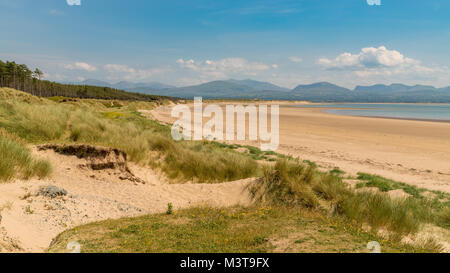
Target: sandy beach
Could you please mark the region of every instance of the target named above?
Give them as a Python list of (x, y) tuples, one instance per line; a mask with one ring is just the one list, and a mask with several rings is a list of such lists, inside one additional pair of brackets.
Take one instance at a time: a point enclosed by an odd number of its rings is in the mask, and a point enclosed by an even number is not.
[[(282, 102), (280, 106), (280, 143), (278, 152), (313, 161), (325, 168), (332, 168), (337, 167), (352, 175), (362, 172), (380, 175), (392, 179), (432, 190), (450, 192), (450, 123), (428, 121), (408, 120), (347, 116), (325, 113), (322, 108), (295, 107), (295, 102)], [(163, 106), (149, 112), (154, 118), (166, 123), (173, 123), (176, 119), (171, 117), (171, 106)], [(238, 143), (258, 145), (258, 142), (246, 141)]]

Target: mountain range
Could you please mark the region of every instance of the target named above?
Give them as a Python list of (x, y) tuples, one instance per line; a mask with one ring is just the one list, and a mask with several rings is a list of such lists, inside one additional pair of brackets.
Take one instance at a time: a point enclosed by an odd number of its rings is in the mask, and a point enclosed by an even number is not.
[(389, 85), (379, 84), (368, 86), (356, 86), (353, 90), (330, 83), (326, 82), (321, 82), (305, 85), (299, 85), (293, 89), (284, 88), (271, 83), (252, 80), (237, 80), (231, 79), (222, 81), (213, 81), (197, 85), (182, 87), (176, 87), (158, 82), (140, 83), (135, 83), (123, 81), (113, 84), (96, 80), (88, 80), (76, 84), (103, 86), (134, 92), (191, 99), (195, 96), (200, 96), (207, 99), (223, 98), (238, 99), (287, 100), (305, 100), (315, 102), (411, 102), (450, 103), (450, 87), (441, 88), (425, 85), (415, 85), (411, 86), (402, 84), (393, 84)]

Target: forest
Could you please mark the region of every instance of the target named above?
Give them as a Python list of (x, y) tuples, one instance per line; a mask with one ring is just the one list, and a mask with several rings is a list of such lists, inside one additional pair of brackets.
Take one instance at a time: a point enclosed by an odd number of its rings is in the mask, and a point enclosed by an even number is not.
[(57, 96), (78, 98), (97, 99), (137, 100), (144, 101), (153, 101), (161, 99), (163, 96), (158, 96), (126, 92), (125, 91), (107, 87), (90, 86), (84, 85), (71, 85), (58, 83), (42, 79), (45, 73), (38, 68), (32, 70), (26, 65), (8, 61), (4, 62), (0, 59), (0, 87), (8, 87), (23, 91), (37, 96), (46, 97), (52, 97)]

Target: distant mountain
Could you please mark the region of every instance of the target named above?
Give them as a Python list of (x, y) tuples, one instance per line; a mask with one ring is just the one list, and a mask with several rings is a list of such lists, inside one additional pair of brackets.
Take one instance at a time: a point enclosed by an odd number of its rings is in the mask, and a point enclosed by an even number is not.
[(81, 82), (75, 83), (72, 84), (81, 85), (95, 86), (104, 87), (111, 87), (110, 84), (110, 83), (103, 81), (92, 79), (88, 79)]
[(144, 89), (158, 90), (165, 89), (174, 88), (175, 86), (165, 84), (158, 82), (137, 83), (135, 83), (126, 81), (122, 81), (112, 85), (115, 88), (127, 90), (143, 88)]
[(350, 91), (349, 89), (333, 84), (326, 82), (317, 82), (319, 83), (315, 83), (307, 85), (299, 85), (291, 91), (298, 93), (301, 92), (331, 92), (346, 92)]
[(239, 80), (229, 79), (231, 80), (227, 80), (227, 82), (233, 83), (241, 85), (245, 85), (259, 91), (278, 91), (285, 92), (290, 91), (290, 89), (278, 86), (268, 82), (264, 82), (252, 80), (250, 79), (243, 80)]
[(419, 91), (424, 91), (428, 90), (432, 91), (436, 90), (436, 88), (432, 86), (419, 85), (411, 86), (400, 84), (393, 84), (389, 85), (377, 84), (378, 85), (366, 86), (358, 86), (353, 90), (356, 92), (374, 92), (381, 93), (398, 92)]
[(179, 88), (155, 82), (145, 83), (135, 83), (124, 81), (114, 84), (110, 84), (102, 81), (94, 80), (87, 80), (80, 84), (87, 85), (104, 86), (138, 93), (167, 96), (191, 99), (196, 96), (200, 96), (206, 99), (223, 98), (235, 99), (290, 100), (305, 100), (313, 102), (423, 102), (433, 102), (450, 103), (450, 87), (438, 88), (426, 85), (415, 85), (411, 86), (402, 84), (392, 84), (390, 85), (378, 84), (370, 86), (358, 86), (352, 90), (327, 82), (321, 82), (304, 85), (299, 85), (292, 90), (277, 86), (270, 83), (251, 80), (235, 80), (232, 79), (223, 81), (214, 81), (193, 86), (179, 87)]
[(195, 96), (200, 96), (204, 98), (244, 98), (253, 97), (259, 95), (257, 90), (246, 85), (239, 84), (228, 81), (213, 81), (199, 85), (161, 90), (157, 91), (151, 94), (165, 94), (168, 96), (173, 96), (183, 98), (192, 98)]
[[(305, 100), (313, 102), (450, 102), (450, 87), (438, 89), (431, 86), (419, 85), (411, 86), (400, 84), (364, 86), (358, 86), (353, 90), (348, 89), (328, 82), (322, 82), (305, 85), (300, 85), (290, 91), (283, 91), (275, 86), (268, 83), (259, 82), (248, 80), (241, 81), (237, 80), (229, 80), (225, 81), (215, 81), (193, 86), (150, 91), (147, 94), (170, 96), (191, 99), (196, 96), (200, 96), (207, 99), (222, 98), (238, 99), (287, 100)], [(274, 90), (265, 90), (269, 88)]]
[(295, 99), (301, 100), (316, 101), (330, 102), (335, 101), (346, 101), (351, 99), (354, 92), (346, 88), (333, 84), (326, 82), (320, 82), (307, 85), (300, 85), (293, 89), (292, 92), (291, 97)]

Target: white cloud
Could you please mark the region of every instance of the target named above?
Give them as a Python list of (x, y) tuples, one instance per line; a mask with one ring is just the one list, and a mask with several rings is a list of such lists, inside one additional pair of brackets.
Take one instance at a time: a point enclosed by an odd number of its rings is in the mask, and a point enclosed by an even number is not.
[(376, 75), (381, 75), (388, 76), (398, 74), (406, 74), (419, 73), (426, 74), (435, 72), (436, 68), (423, 67), (418, 60), (406, 57), (398, 51), (388, 49), (384, 46), (377, 47), (379, 48), (371, 47), (363, 48), (358, 54), (346, 53), (342, 53), (333, 59), (321, 58), (316, 62), (325, 68), (333, 70), (349, 70), (354, 71), (354, 74), (360, 77), (366, 77)]
[(293, 56), (289, 57), (289, 59), (290, 61), (295, 63), (299, 63), (303, 61), (302, 58), (297, 57)]
[(192, 59), (186, 60), (182, 59), (178, 59), (177, 62), (180, 67), (197, 73), (195, 76), (200, 78), (203, 81), (207, 80), (222, 79), (229, 77), (233, 75), (247, 75), (256, 76), (258, 72), (260, 72), (278, 68), (277, 64), (268, 65), (260, 62), (252, 62), (247, 60), (243, 58), (226, 58), (218, 60), (207, 60), (203, 62), (198, 62)]
[(413, 59), (405, 57), (404, 55), (399, 52), (395, 50), (388, 50), (385, 46), (381, 46), (377, 48), (373, 47), (363, 48), (360, 53), (356, 54), (347, 53), (343, 53), (339, 55), (334, 59), (322, 58), (318, 60), (318, 64), (319, 64), (327, 68), (348, 69), (372, 68), (387, 67), (396, 67), (408, 65), (410, 66), (419, 64), (419, 62)]
[(83, 62), (77, 62), (74, 64), (70, 64), (64, 65), (64, 68), (71, 70), (83, 70), (91, 72), (96, 71), (97, 69), (96, 67), (87, 63)]
[(106, 64), (104, 67), (105, 70), (111, 74), (109, 78), (114, 79), (121, 78), (127, 80), (141, 80), (148, 79), (156, 75), (164, 73), (170, 70), (169, 68), (163, 68), (141, 69), (137, 69), (126, 65), (118, 64)]
[(81, 5), (81, 0), (66, 0), (67, 4), (71, 6), (76, 6), (74, 5), (79, 6)]
[(135, 73), (135, 69), (127, 66), (128, 65), (112, 64), (106, 64), (104, 67), (106, 71), (111, 72), (120, 72), (131, 73)]
[(279, 68), (277, 64), (270, 64), (270, 65), (260, 62), (255, 62), (249, 61), (243, 58), (225, 58), (223, 59), (215, 60), (197, 61), (190, 59), (185, 60), (179, 58), (176, 62), (182, 70), (178, 72), (183, 75), (183, 76), (178, 79), (179, 84), (197, 84), (215, 80), (223, 80), (229, 78), (239, 78), (245, 75), (247, 77), (257, 78), (266, 72)]
[(335, 82), (343, 84), (366, 84), (383, 83), (402, 82), (408, 84), (417, 84), (448, 85), (448, 78), (450, 74), (450, 70), (446, 66), (432, 65), (424, 65), (418, 60), (408, 57), (396, 50), (390, 50), (383, 46), (377, 47), (371, 47), (363, 48), (358, 54), (347, 53), (343, 53), (334, 58), (320, 58), (317, 63), (326, 69), (328, 74), (327, 77)]

